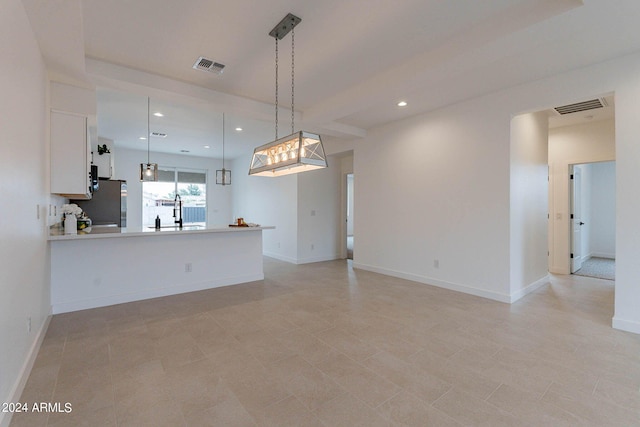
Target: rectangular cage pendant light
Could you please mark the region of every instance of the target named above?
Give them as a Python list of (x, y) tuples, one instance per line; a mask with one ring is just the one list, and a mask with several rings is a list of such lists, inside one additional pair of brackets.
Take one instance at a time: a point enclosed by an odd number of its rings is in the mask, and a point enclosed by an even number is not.
[(158, 181), (158, 165), (154, 163), (150, 163), (144, 164), (143, 162), (140, 166), (140, 181)]
[[(304, 131), (295, 132), (294, 119), (294, 57), (294, 29), (302, 20), (289, 12), (268, 34), (275, 39), (275, 87), (276, 91), (275, 102), (275, 141), (257, 147), (254, 151), (249, 171), (249, 175), (274, 177), (308, 171), (328, 167), (320, 135)], [(278, 138), (278, 41), (291, 32), (291, 128), (292, 134), (282, 138)]]
[(220, 170), (216, 170), (216, 184), (219, 185), (231, 185), (231, 171), (224, 168)]
[(253, 155), (249, 173), (250, 175), (275, 177), (285, 175), (327, 167), (326, 157), (324, 151), (321, 140), (319, 135), (303, 131), (299, 131), (290, 135), (256, 148)]

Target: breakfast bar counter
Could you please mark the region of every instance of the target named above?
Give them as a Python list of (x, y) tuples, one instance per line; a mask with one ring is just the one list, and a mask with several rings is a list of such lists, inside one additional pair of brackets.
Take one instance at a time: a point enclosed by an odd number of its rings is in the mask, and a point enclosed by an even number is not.
[(120, 229), (116, 227), (94, 227), (87, 232), (80, 231), (76, 234), (69, 234), (53, 229), (50, 236), (52, 310), (54, 314), (98, 307), (260, 280), (264, 279), (262, 251), (262, 232), (276, 227), (268, 226), (244, 227), (201, 227), (185, 226), (181, 229), (176, 227), (166, 227), (159, 229)]

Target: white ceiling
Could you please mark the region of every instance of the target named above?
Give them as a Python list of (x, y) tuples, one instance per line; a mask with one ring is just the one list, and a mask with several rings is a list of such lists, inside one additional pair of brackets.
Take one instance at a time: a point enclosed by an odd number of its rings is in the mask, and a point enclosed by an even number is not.
[[(61, 75), (87, 80), (103, 88), (99, 92), (99, 133), (121, 145), (138, 144), (137, 135), (146, 128), (145, 97), (151, 96), (152, 102), (172, 112), (156, 125), (166, 127), (170, 136), (176, 135), (175, 146), (167, 139), (158, 151), (188, 149), (194, 154), (219, 157), (220, 149), (203, 152), (201, 145), (221, 134), (219, 113), (227, 111), (229, 157), (273, 139), (274, 39), (267, 34), (289, 11), (303, 19), (295, 30), (296, 58), (296, 126), (336, 137), (363, 137), (371, 127), (445, 106), (462, 100), (640, 50), (640, 2), (636, 0), (416, 0), (286, 0), (213, 2), (209, 0), (23, 0), (52, 76)], [(280, 41), (280, 136), (290, 133), (290, 35)], [(222, 76), (212, 75), (190, 68), (200, 55), (227, 65)], [(243, 123), (243, 134), (230, 133), (237, 123)], [(409, 105), (401, 109), (395, 104), (404, 99)], [(585, 94), (587, 100), (599, 94)]]

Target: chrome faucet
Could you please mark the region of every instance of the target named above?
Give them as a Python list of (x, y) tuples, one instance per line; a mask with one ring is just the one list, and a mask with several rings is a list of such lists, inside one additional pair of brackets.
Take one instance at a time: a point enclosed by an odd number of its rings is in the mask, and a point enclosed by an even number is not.
[[(183, 227), (182, 208), (182, 203), (180, 195), (176, 193), (176, 195), (174, 199), (174, 203), (173, 216), (175, 218), (174, 223), (179, 225), (179, 229)], [(179, 214), (178, 216), (176, 211), (178, 210)]]

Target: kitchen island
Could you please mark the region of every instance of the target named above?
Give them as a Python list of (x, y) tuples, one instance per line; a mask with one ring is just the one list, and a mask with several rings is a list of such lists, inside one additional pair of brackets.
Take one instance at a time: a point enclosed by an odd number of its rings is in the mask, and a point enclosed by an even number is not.
[(51, 297), (53, 314), (80, 310), (260, 280), (264, 279), (262, 252), (262, 231), (275, 228), (271, 226), (243, 227), (201, 227), (185, 226), (181, 229), (177, 227), (166, 227), (159, 229), (122, 229), (115, 227), (95, 228), (78, 234), (65, 234), (59, 230), (53, 229), (49, 238), (51, 253)]

